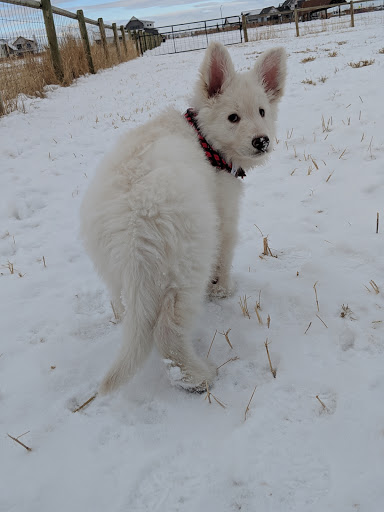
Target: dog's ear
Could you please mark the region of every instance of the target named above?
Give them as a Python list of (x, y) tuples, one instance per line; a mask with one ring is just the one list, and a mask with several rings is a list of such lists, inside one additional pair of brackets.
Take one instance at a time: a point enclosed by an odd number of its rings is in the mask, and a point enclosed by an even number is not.
[(221, 43), (213, 42), (208, 47), (203, 62), (200, 69), (200, 79), (202, 87), (206, 96), (209, 98), (221, 93), (226, 87), (228, 85), (235, 74), (234, 66), (228, 51)]
[(261, 82), (267, 93), (271, 102), (279, 101), (284, 92), (285, 81), (286, 77), (286, 54), (285, 49), (281, 47), (277, 47), (265, 52), (258, 58), (254, 68), (254, 71)]

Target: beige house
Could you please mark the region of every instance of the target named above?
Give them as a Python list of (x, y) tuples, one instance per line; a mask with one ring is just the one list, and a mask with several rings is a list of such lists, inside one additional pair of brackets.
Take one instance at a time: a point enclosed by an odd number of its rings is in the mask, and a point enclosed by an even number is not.
[(16, 50), (15, 52), (18, 56), (22, 56), (27, 53), (37, 53), (38, 51), (38, 46), (35, 40), (28, 39), (22, 36), (19, 36), (13, 43), (13, 48), (14, 46)]

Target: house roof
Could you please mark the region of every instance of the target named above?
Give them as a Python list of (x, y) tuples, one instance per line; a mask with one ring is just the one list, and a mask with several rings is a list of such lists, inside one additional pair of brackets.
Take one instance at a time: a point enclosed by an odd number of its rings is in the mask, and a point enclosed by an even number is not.
[(261, 10), (260, 14), (264, 15), (265, 14), (269, 14), (271, 12), (277, 12), (277, 10), (274, 6), (270, 6), (268, 7), (267, 7)]
[(23, 36), (18, 36), (20, 37), (17, 37), (13, 43), (14, 44), (16, 44), (17, 41), (21, 39), (25, 41), (26, 41), (30, 42), (35, 43), (35, 41), (31, 39), (29, 39)]
[(258, 15), (261, 13), (262, 9), (255, 9), (257, 10), (253, 10), (243, 13), (243, 14), (247, 16)]
[(146, 20), (141, 20), (133, 16), (129, 21), (128, 23), (132, 21), (138, 21), (142, 23), (154, 23), (154, 21)]
[(313, 7), (313, 8), (331, 5), (337, 3), (343, 3), (346, 1), (344, 0), (306, 0), (302, 3), (301, 8), (308, 8)]

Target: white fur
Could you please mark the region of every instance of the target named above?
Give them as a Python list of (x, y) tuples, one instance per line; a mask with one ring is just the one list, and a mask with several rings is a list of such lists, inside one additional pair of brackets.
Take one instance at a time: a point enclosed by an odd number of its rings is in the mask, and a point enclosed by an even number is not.
[[(123, 321), (123, 341), (119, 355), (103, 381), (100, 391), (108, 392), (129, 379), (144, 361), (155, 343), (163, 359), (180, 374), (180, 384), (188, 389), (202, 390), (216, 375), (214, 364), (198, 357), (193, 349), (191, 331), (206, 293), (216, 297), (224, 297), (231, 292), (230, 269), (236, 238), (241, 182), (223, 170), (216, 171), (206, 159), (193, 129), (179, 112), (169, 109), (152, 121), (124, 135), (110, 155), (105, 158), (85, 196), (81, 212), (81, 229), (86, 248), (97, 270), (109, 289), (115, 309)], [(254, 137), (268, 136), (272, 144), (277, 111), (276, 105), (283, 92), (285, 76), (285, 51), (280, 48), (271, 50), (259, 57), (253, 70), (244, 74), (236, 74), (228, 52), (221, 44), (214, 43), (209, 46), (202, 64), (192, 106), (198, 113), (199, 125), (208, 142), (235, 166), (247, 169), (263, 162), (266, 155), (257, 153), (251, 144)], [(240, 121), (234, 125), (227, 118), (233, 113), (240, 115)], [(265, 109), (265, 118), (260, 117), (259, 108)]]

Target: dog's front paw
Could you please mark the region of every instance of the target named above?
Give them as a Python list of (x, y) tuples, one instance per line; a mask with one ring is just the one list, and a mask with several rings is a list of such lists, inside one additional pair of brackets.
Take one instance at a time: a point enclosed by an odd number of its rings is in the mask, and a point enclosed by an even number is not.
[(207, 292), (209, 298), (213, 299), (220, 298), (225, 298), (234, 294), (235, 288), (234, 284), (230, 278), (224, 281), (220, 279), (215, 279), (209, 284)]

